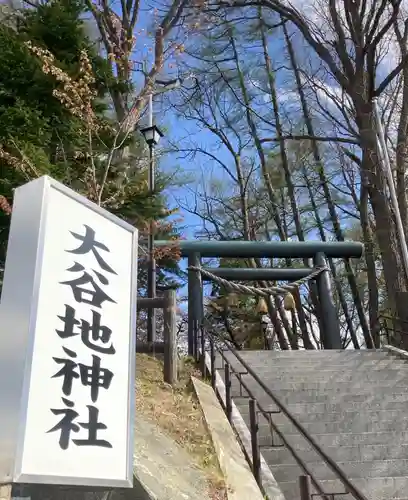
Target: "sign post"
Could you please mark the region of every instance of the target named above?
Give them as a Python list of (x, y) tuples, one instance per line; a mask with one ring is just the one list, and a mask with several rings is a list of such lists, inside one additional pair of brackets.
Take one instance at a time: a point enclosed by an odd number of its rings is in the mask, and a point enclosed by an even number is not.
[(136, 297), (137, 293), (137, 253), (138, 233), (136, 229), (58, 182), (44, 176), (16, 189), (14, 200), (0, 311), (0, 392), (2, 408), (0, 414), (0, 483), (52, 484), (58, 485), (109, 488), (133, 486), (133, 452)]

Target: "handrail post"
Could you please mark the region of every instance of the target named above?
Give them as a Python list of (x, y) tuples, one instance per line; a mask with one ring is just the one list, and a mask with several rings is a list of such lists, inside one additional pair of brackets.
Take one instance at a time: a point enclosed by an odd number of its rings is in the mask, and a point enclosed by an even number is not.
[(252, 397), (249, 401), (250, 432), (251, 436), (252, 458), (252, 468), (253, 474), (257, 482), (258, 486), (262, 487), (261, 486), (261, 469), (260, 454), (260, 450), (258, 442), (258, 432), (259, 428), (258, 421), (258, 417), (256, 407), (256, 401)]
[[(333, 300), (329, 271), (325, 270), (318, 275), (316, 279), (319, 297), (322, 329), (321, 333), (324, 349), (342, 349), (340, 327), (337, 314)], [(326, 262), (325, 255), (321, 253), (317, 253), (314, 258), (314, 264), (317, 266), (326, 266)]]
[[(364, 493), (360, 491), (358, 487), (353, 484), (334, 460), (325, 451), (315, 439), (303, 426), (265, 383), (240, 355), (238, 351), (229, 346), (226, 341), (222, 341), (240, 363), (245, 370), (245, 374), (249, 374), (272, 400), (277, 407), (288, 419), (334, 473), (346, 488), (349, 494), (353, 496), (356, 500), (368, 500)], [(257, 422), (257, 413), (255, 410), (255, 400), (250, 396), (254, 403), (250, 403), (250, 416), (251, 428), (256, 426), (252, 425)], [(302, 461), (300, 457), (296, 458), (296, 452), (290, 445), (279, 430), (275, 428), (280, 438), (291, 451), (299, 465)], [(257, 435), (251, 432), (251, 438), (252, 450), (255, 456), (257, 440)], [(319, 490), (319, 483), (315, 480), (310, 472), (307, 472), (313, 482), (314, 487)], [(323, 493), (323, 491), (318, 491), (320, 495), (324, 500), (332, 495)], [(302, 467), (306, 472), (307, 465), (305, 463)]]
[(201, 332), (201, 338), (200, 336), (201, 342), (201, 371), (203, 379), (207, 378), (206, 377), (206, 360), (205, 341), (205, 331), (203, 325), (200, 330)]
[(210, 335), (210, 358), (211, 364), (210, 362), (211, 372), (211, 384), (214, 390), (215, 390), (216, 386), (216, 380), (215, 361), (215, 350), (214, 341), (212, 337)]
[(299, 477), (300, 496), (300, 500), (311, 500), (312, 496), (311, 495), (311, 485), (310, 476), (304, 475), (303, 475)]
[(226, 399), (225, 404), (227, 419), (228, 417), (229, 422), (231, 422), (232, 416), (232, 409), (231, 388), (231, 387), (230, 364), (227, 362), (224, 367), (225, 375), (225, 389)]
[(176, 334), (177, 330), (176, 307), (176, 290), (172, 289), (164, 290), (164, 298), (165, 302), (163, 310), (164, 328), (164, 365), (163, 370), (164, 382), (172, 385), (177, 382), (177, 343)]

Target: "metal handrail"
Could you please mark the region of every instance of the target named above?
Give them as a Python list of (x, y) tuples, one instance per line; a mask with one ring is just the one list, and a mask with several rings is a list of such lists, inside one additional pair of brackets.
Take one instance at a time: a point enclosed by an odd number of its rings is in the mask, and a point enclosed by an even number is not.
[[(399, 317), (394, 317), (382, 314), (378, 318), (378, 323), (380, 328), (379, 332), (379, 336), (383, 338), (384, 336), (386, 339), (388, 344), (393, 345), (397, 347), (402, 347), (402, 338), (398, 343), (396, 336), (401, 335), (407, 334), (408, 330), (408, 321), (397, 318)], [(407, 330), (403, 329), (405, 324), (407, 326)], [(386, 323), (388, 320), (391, 324), (390, 326)]]
[[(216, 339), (221, 341), (227, 348), (238, 360), (245, 369), (254, 379), (264, 391), (272, 400), (279, 409), (289, 420), (329, 467), (337, 476), (348, 491), (344, 494), (352, 494), (356, 500), (368, 500), (366, 496), (355, 486), (351, 482), (346, 476), (342, 469), (336, 463), (320, 446), (317, 442), (308, 432), (303, 426), (292, 414), (288, 409), (280, 400), (262, 381), (254, 371), (230, 345), (225, 339), (216, 336)], [(309, 471), (307, 466), (292, 447), (286, 440), (279, 429), (277, 433), (301, 467), (311, 479), (313, 483), (321, 495), (330, 497), (333, 495), (324, 493), (318, 481)], [(210, 342), (214, 342), (214, 335), (209, 332), (205, 332), (210, 339)], [(275, 424), (273, 429), (277, 430)]]
[[(284, 435), (272, 420), (270, 416), (271, 413), (281, 413), (281, 411), (275, 412), (268, 411), (262, 408), (262, 407), (246, 384), (242, 379), (240, 371), (237, 373), (231, 366), (223, 351), (217, 349), (223, 360), (230, 368), (239, 381), (240, 386), (244, 387), (244, 388), (247, 393), (249, 398), (255, 400), (260, 412), (268, 421), (268, 423), (273, 432), (275, 432), (283, 443), (290, 451), (298, 464), (303, 470), (307, 476), (309, 476), (313, 484), (323, 498), (328, 498), (318, 481), (301, 458), (286, 439)], [(247, 456), (247, 460), (250, 461), (248, 452), (245, 449), (245, 455)], [(226, 405), (222, 402), (222, 405), (226, 411)], [(272, 437), (272, 443), (273, 441), (273, 435), (271, 431)], [(264, 416), (268, 413), (268, 417)]]
[(380, 314), (378, 317), (379, 320), (383, 319), (400, 322), (400, 323), (404, 323), (408, 325), (408, 321), (406, 320), (401, 319), (395, 316), (391, 316), (384, 314)]

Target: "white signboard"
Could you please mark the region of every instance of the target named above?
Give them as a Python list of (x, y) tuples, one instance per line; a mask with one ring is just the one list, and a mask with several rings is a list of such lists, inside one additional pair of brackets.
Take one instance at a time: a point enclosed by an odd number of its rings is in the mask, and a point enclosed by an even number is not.
[(2, 408), (7, 405), (6, 417), (0, 416), (0, 451), (4, 442), (9, 444), (0, 453), (0, 480), (24, 483), (43, 483), (96, 486), (131, 487), (133, 473), (134, 377), (137, 251), (137, 230), (64, 186), (47, 177), (42, 177), (16, 190), (13, 211), (0, 313), (0, 368)]

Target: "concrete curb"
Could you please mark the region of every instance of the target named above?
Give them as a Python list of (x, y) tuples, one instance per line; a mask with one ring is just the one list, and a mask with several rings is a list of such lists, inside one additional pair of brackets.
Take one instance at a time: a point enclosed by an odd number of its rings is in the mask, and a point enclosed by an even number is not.
[[(261, 453), (261, 474), (263, 490), (269, 500), (286, 500), (278, 484), (264, 458)], [(240, 412), (232, 400), (232, 426), (238, 435), (242, 445), (245, 449), (247, 453), (251, 456), (251, 438), (249, 430)], [(224, 403), (225, 405), (226, 398), (225, 385), (217, 370), (216, 373), (216, 392)], [(205, 361), (208, 372), (211, 373), (211, 362), (210, 357), (206, 351), (205, 354)]]
[(227, 496), (228, 500), (240, 500), (244, 499), (259, 500), (263, 500), (264, 497), (258, 486), (241, 448), (238, 443), (233, 430), (226, 416), (212, 387), (199, 380), (194, 377), (191, 377), (192, 382), (203, 412), (207, 428), (211, 436), (212, 440), (217, 456), (220, 468), (223, 474), (227, 488)]
[(132, 491), (133, 498), (137, 499), (138, 500), (159, 500), (157, 496), (145, 485), (142, 482), (136, 474), (137, 473), (134, 473), (133, 480), (134, 485)]

